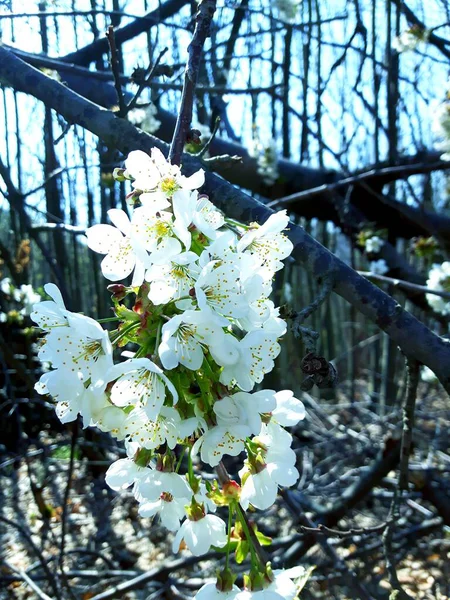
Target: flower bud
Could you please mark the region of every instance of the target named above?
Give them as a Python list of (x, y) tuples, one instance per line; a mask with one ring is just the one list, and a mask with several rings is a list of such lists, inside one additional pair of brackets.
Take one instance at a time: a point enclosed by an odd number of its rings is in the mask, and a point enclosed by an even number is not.
[(226, 499), (230, 501), (233, 500), (239, 500), (240, 496), (241, 488), (239, 484), (234, 480), (230, 480), (225, 483), (222, 487), (222, 492)]
[(229, 568), (225, 567), (224, 569), (217, 574), (217, 578), (216, 587), (219, 591), (223, 592), (227, 592), (233, 590), (233, 585), (236, 579), (236, 577)]
[(198, 502), (193, 498), (190, 506), (186, 510), (189, 520), (194, 521), (198, 521), (204, 518), (206, 514), (205, 509), (203, 504), (196, 503)]
[(122, 284), (112, 284), (107, 286), (107, 290), (112, 294), (112, 299), (120, 301), (126, 296), (127, 292), (126, 286)]
[(122, 168), (115, 168), (113, 172), (113, 176), (116, 181), (122, 182), (126, 181), (127, 177), (126, 176), (126, 170)]

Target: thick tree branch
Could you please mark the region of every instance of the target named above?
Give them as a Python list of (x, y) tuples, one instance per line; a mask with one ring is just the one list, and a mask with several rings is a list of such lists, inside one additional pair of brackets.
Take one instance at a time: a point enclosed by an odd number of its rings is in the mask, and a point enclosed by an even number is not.
[[(149, 30), (152, 26), (157, 25), (179, 12), (186, 4), (190, 4), (188, 0), (166, 0), (166, 2), (160, 4), (158, 8), (141, 18), (135, 20), (129, 24), (115, 31), (115, 41), (118, 46), (142, 33)], [(108, 52), (108, 42), (106, 38), (99, 38), (90, 44), (76, 51), (61, 57), (61, 61), (72, 62), (85, 66), (98, 59), (105, 53)]]
[[(289, 199), (289, 209), (300, 216), (333, 222), (344, 229), (349, 225), (341, 209), (342, 200), (348, 195), (348, 206), (354, 226), (358, 230), (358, 221), (375, 223), (379, 228), (388, 228), (391, 234), (396, 237), (409, 239), (415, 236), (437, 235), (450, 242), (450, 221), (448, 217), (391, 200), (381, 193), (385, 185), (413, 175), (424, 174), (449, 168), (449, 162), (439, 160), (439, 152), (429, 151), (401, 158), (396, 166), (381, 164), (374, 168), (350, 176), (333, 170), (310, 168), (281, 158), (277, 166), (281, 179), (268, 189), (258, 174), (256, 161), (242, 145), (217, 137), (211, 143), (210, 152), (212, 156), (219, 155), (242, 156), (242, 162), (230, 169), (229, 165), (215, 164), (213, 169), (234, 184), (266, 197), (273, 198), (275, 203)], [(56, 59), (24, 52), (13, 48), (9, 48), (18, 56), (30, 64), (57, 70), (70, 88), (99, 105), (109, 108), (117, 104), (117, 96), (113, 85), (100, 83), (113, 77), (108, 73), (94, 72)], [(158, 119), (162, 122), (157, 136), (170, 144), (177, 118), (167, 110), (159, 109)], [(153, 82), (162, 89), (175, 87), (171, 83)], [(120, 75), (121, 84), (128, 83), (128, 78)], [(198, 90), (209, 91), (199, 85)], [(214, 92), (221, 92), (220, 88), (214, 88)], [(253, 90), (237, 90), (249, 93)]]
[[(406, 356), (426, 365), (435, 372), (447, 391), (450, 391), (450, 344), (438, 336), (399, 305), (396, 301), (341, 261), (305, 232), (302, 227), (291, 224), (289, 234), (294, 246), (293, 258), (318, 280), (333, 277), (336, 282), (334, 290), (387, 333), (395, 343), (399, 345)], [(121, 119), (116, 118), (113, 113), (99, 107), (20, 60), (5, 48), (0, 46), (0, 80), (16, 90), (31, 94), (59, 113), (70, 122), (76, 123), (98, 136), (108, 145), (118, 149), (125, 154), (137, 149), (149, 151), (152, 146), (159, 147), (167, 156), (167, 146), (158, 139), (143, 132)], [(215, 174), (207, 173), (204, 191), (210, 195), (212, 201), (230, 217), (246, 222), (256, 221), (263, 222), (274, 212)], [(185, 172), (189, 175), (202, 166), (195, 157), (184, 155), (183, 162)]]

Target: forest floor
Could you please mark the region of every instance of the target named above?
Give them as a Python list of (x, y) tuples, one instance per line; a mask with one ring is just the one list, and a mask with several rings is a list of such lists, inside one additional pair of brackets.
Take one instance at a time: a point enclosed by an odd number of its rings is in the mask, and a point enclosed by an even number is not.
[[(116, 494), (105, 485), (104, 474), (109, 464), (124, 453), (106, 435), (87, 439), (81, 430), (77, 441), (75, 467), (67, 501), (65, 505), (70, 448), (70, 430), (57, 433), (42, 432), (38, 439), (27, 443), (26, 460), (6, 454), (0, 457), (0, 600), (46, 597), (32, 589), (33, 582), (53, 600), (58, 597), (48, 581), (42, 562), (47, 566), (57, 590), (63, 590), (62, 597), (83, 600), (118, 598), (122, 600), (150, 600), (154, 598), (192, 598), (201, 583), (214, 576), (216, 562), (214, 552), (199, 560), (185, 550), (173, 556), (171, 546), (172, 536), (158, 523), (140, 517), (131, 493)], [(396, 463), (384, 464), (398, 449), (398, 434), (401, 423), (401, 410), (391, 409), (381, 416), (367, 397), (364, 382), (360, 382), (354, 404), (348, 403), (343, 393), (333, 403), (304, 396), (308, 417), (294, 435), (301, 475), (297, 490), (284, 493), (272, 510), (252, 515), (261, 531), (274, 538), (274, 550), (271, 556), (275, 566), (299, 564), (316, 567), (302, 594), (301, 598), (335, 598), (340, 600), (362, 597), (387, 599), (391, 590), (385, 565), (381, 526), (386, 520), (396, 486)], [(399, 583), (411, 597), (424, 600), (450, 599), (450, 443), (448, 433), (450, 414), (448, 401), (435, 386), (425, 386), (418, 402), (414, 446), (410, 461), (411, 490), (402, 502), (401, 517), (395, 524), (394, 552)], [(319, 521), (317, 506), (336, 508), (336, 503), (344, 498), (343, 516), (329, 526), (347, 532), (344, 536), (316, 532), (308, 550), (303, 544), (312, 536), (304, 527), (315, 527)], [(63, 522), (65, 527), (64, 544), (65, 581), (59, 574)], [(126, 585), (124, 589), (111, 593), (118, 584)], [(70, 585), (72, 597), (63, 588)]]

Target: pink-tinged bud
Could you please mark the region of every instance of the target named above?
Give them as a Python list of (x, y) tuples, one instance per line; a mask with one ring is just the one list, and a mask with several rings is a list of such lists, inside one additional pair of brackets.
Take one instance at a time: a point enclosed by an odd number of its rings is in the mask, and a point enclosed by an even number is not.
[(223, 495), (229, 500), (233, 499), (238, 501), (240, 497), (241, 487), (235, 480), (230, 480), (223, 484), (222, 489)]
[(107, 286), (107, 290), (111, 293), (113, 298), (120, 301), (121, 300), (126, 296), (127, 290), (126, 286), (122, 284), (112, 284)]
[(137, 298), (135, 303), (133, 307), (133, 311), (138, 314), (142, 314), (144, 312), (143, 301), (142, 299), (138, 298)]

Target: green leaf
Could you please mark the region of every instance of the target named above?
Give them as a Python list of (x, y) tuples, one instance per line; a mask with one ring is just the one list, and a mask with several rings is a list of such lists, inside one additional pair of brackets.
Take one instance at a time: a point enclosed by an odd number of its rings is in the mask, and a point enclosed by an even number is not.
[(247, 541), (245, 540), (240, 540), (237, 545), (235, 554), (236, 562), (237, 564), (241, 564), (245, 559), (249, 551), (249, 545)]
[(267, 546), (271, 545), (273, 539), (265, 535), (261, 532), (260, 531), (256, 531), (256, 536), (258, 540), (262, 546)]

